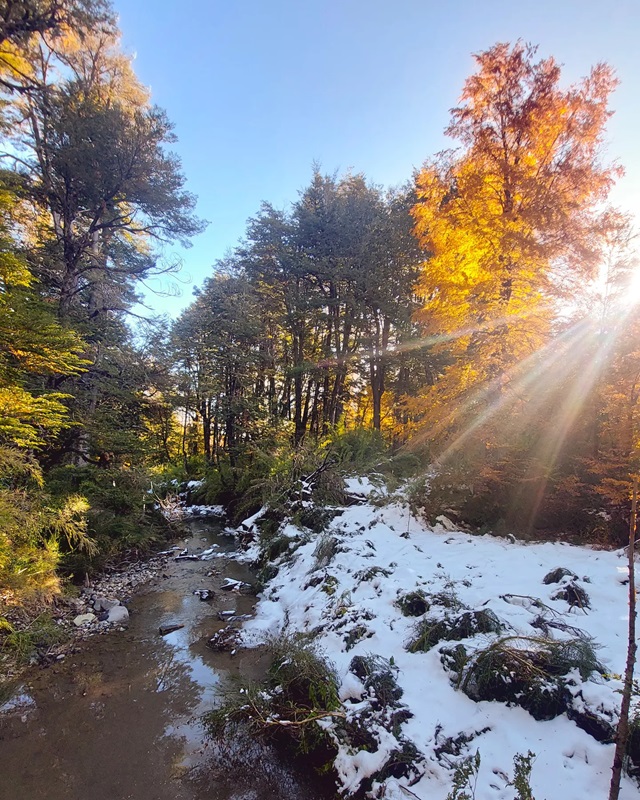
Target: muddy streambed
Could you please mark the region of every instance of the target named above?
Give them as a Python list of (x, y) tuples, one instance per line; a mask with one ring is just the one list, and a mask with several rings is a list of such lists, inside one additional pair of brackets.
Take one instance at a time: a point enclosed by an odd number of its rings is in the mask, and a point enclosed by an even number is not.
[[(216, 526), (199, 519), (190, 523), (189, 553), (217, 544), (225, 556), (208, 561), (173, 561), (131, 601), (129, 628), (85, 640), (78, 651), (49, 668), (30, 671), (0, 718), (0, 800), (218, 800), (327, 800), (334, 795), (310, 774), (286, 761), (273, 749), (248, 738), (214, 744), (208, 740), (199, 717), (216, 703), (223, 681), (233, 674), (257, 678), (265, 671), (265, 656), (258, 651), (244, 651), (234, 656), (209, 650), (205, 641), (226, 624), (218, 619), (218, 611), (234, 610), (239, 614), (251, 613), (256, 598), (219, 590), (225, 577), (252, 582), (253, 577), (246, 566), (233, 561), (234, 540), (221, 535)], [(160, 625), (177, 622), (185, 626), (163, 637), (157, 632)], [(202, 601), (193, 591), (212, 588), (216, 594), (214, 601)]]

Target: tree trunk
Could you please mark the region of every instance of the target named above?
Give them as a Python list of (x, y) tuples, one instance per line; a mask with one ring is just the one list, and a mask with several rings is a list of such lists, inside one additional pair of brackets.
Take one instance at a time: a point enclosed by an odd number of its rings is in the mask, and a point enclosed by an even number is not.
[(629, 575), (629, 593), (628, 647), (621, 706), (619, 721), (616, 734), (616, 742), (609, 796), (609, 800), (618, 800), (623, 763), (629, 734), (629, 715), (633, 684), (634, 667), (637, 647), (635, 634), (636, 622), (635, 565), (635, 540), (637, 525), (637, 504), (638, 478), (636, 474), (633, 480), (633, 489), (632, 506), (629, 530), (628, 561)]
[(211, 462), (211, 399), (203, 399), (201, 403), (201, 413), (203, 424), (203, 441), (205, 457), (207, 464)]

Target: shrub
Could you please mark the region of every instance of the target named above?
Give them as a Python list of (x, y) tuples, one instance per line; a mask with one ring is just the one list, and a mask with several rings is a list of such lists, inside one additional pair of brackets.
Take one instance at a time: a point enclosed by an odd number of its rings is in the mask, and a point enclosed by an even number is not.
[(0, 642), (3, 649), (11, 652), (18, 662), (27, 662), (34, 654), (45, 655), (50, 648), (68, 639), (68, 633), (63, 627), (56, 624), (49, 613), (43, 613), (30, 621), (25, 627), (18, 630), (4, 620), (4, 624), (0, 625)]
[(386, 456), (387, 446), (380, 432), (362, 427), (358, 427), (347, 431), (332, 434), (329, 439), (328, 447), (336, 462), (344, 468), (348, 468), (351, 472), (361, 474), (379, 469), (382, 463), (387, 461)]
[(567, 602), (571, 608), (577, 607), (585, 611), (590, 608), (590, 599), (588, 593), (578, 584), (574, 580), (559, 588), (552, 596), (553, 600), (561, 599)]
[(102, 469), (91, 466), (80, 467), (66, 466), (52, 470), (47, 479), (47, 487), (56, 496), (64, 496), (74, 492), (81, 494), (88, 501), (87, 521), (88, 533), (95, 542), (97, 548), (92, 552), (75, 550), (65, 557), (63, 567), (66, 574), (89, 572), (104, 565), (110, 559), (125, 551), (147, 551), (156, 542), (166, 539), (171, 529), (155, 506), (155, 497), (149, 493), (151, 482), (149, 474), (142, 469)]
[(301, 639), (283, 637), (272, 641), (269, 646), (272, 662), (264, 681), (258, 685), (254, 683), (236, 686), (227, 692), (222, 705), (207, 715), (207, 721), (211, 732), (215, 735), (222, 735), (228, 724), (242, 722), (246, 724), (256, 733), (262, 735), (282, 733), (294, 739), (301, 751), (306, 752), (320, 746), (327, 746), (330, 741), (323, 728), (315, 723), (320, 720), (342, 715), (338, 693), (338, 679), (334, 668), (314, 647)]
[(404, 616), (409, 616), (414, 617), (421, 616), (429, 610), (430, 606), (429, 602), (425, 593), (421, 590), (417, 590), (406, 594), (399, 597), (396, 604)]
[(493, 700), (523, 707), (537, 720), (552, 719), (570, 708), (572, 699), (564, 678), (572, 669), (577, 668), (584, 681), (594, 672), (604, 672), (596, 657), (593, 643), (579, 638), (561, 641), (543, 638), (514, 637), (502, 637), (475, 654), (463, 672), (460, 682), (461, 689), (473, 700)]
[(366, 690), (373, 693), (372, 707), (383, 708), (397, 705), (397, 701), (402, 697), (403, 691), (396, 679), (398, 668), (382, 656), (369, 654), (365, 656), (355, 656), (350, 663), (349, 670), (361, 680)]
[(498, 633), (503, 630), (503, 626), (494, 612), (489, 609), (465, 612), (455, 617), (446, 616), (442, 619), (428, 618), (420, 622), (415, 629), (414, 637), (407, 647), (408, 652), (426, 652), (442, 641), (453, 641), (472, 637), (481, 633)]

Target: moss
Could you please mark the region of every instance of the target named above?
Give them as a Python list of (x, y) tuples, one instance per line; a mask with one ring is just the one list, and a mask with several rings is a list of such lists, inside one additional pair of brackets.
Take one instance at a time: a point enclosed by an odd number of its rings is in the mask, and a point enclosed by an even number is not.
[(338, 584), (338, 579), (331, 575), (327, 575), (324, 579), (322, 585), (321, 590), (329, 596), (333, 596), (336, 592), (336, 588)]

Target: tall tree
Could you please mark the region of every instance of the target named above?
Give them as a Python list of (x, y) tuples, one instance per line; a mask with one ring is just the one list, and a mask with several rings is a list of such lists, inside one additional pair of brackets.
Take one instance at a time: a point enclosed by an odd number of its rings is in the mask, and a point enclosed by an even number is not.
[[(551, 334), (554, 311), (594, 275), (600, 255), (602, 226), (601, 205), (619, 170), (602, 162), (604, 127), (611, 114), (607, 101), (616, 81), (610, 68), (600, 63), (586, 79), (566, 89), (561, 86), (559, 65), (551, 58), (536, 61), (536, 48), (518, 42), (514, 45), (499, 44), (475, 56), (479, 70), (465, 82), (461, 105), (453, 110), (447, 134), (461, 142), (460, 150), (443, 153), (416, 176), (417, 202), (413, 210), (419, 241), (432, 254), (423, 271), (418, 289), (426, 301), (418, 317), (427, 333), (443, 337), (443, 347), (450, 355), (452, 364), (428, 395), (437, 415), (448, 404), (493, 383), (493, 396), (504, 396), (512, 381), (511, 371), (543, 346)], [(466, 407), (475, 414), (479, 408), (470, 402)]]
[[(74, 395), (73, 416), (78, 425), (63, 446), (83, 457), (91, 455), (91, 433), (97, 429), (96, 411), (114, 387), (107, 376), (120, 375), (120, 388), (133, 385), (136, 375), (122, 381), (122, 370), (136, 363), (136, 359), (119, 359), (116, 352), (130, 349), (121, 318), (136, 300), (137, 282), (165, 269), (161, 257), (162, 245), (176, 240), (185, 243), (203, 227), (193, 214), (194, 199), (185, 189), (178, 158), (166, 149), (173, 140), (172, 127), (163, 111), (150, 105), (148, 93), (135, 77), (130, 60), (120, 51), (118, 31), (108, 5), (100, 0), (80, 0), (74, 4), (74, 29), (67, 22), (54, 35), (38, 34), (13, 46), (13, 58), (3, 63), (12, 81), (25, 91), (7, 91), (6, 118), (10, 124), (4, 156), (22, 184), (23, 238), (31, 272), (40, 280), (41, 291), (63, 324), (79, 328), (87, 344), (84, 356), (92, 363), (80, 381), (58, 379), (55, 385)], [(109, 447), (102, 436), (98, 450), (122, 450), (122, 443)], [(137, 402), (133, 394), (128, 402), (133, 407)]]

